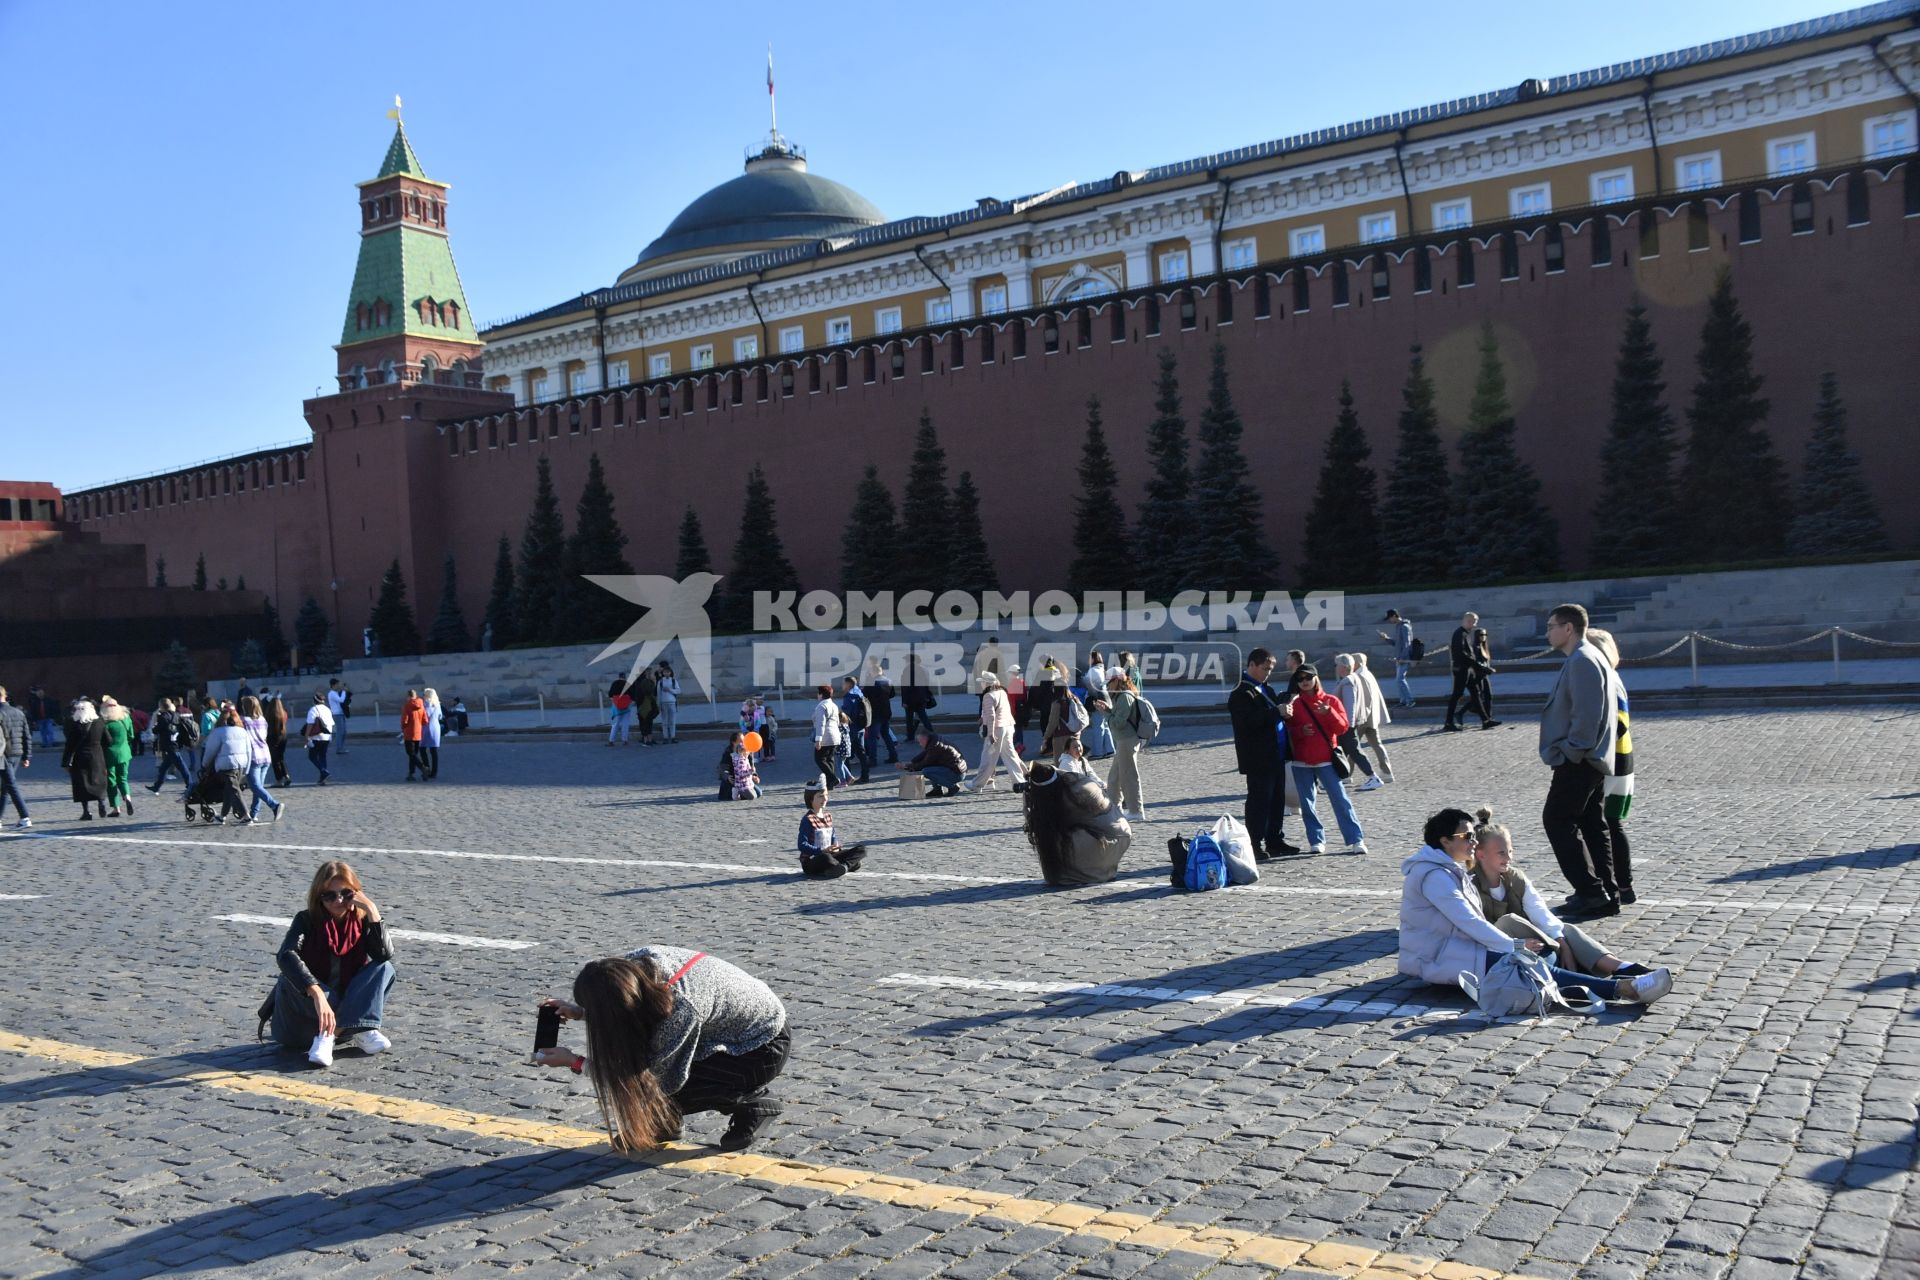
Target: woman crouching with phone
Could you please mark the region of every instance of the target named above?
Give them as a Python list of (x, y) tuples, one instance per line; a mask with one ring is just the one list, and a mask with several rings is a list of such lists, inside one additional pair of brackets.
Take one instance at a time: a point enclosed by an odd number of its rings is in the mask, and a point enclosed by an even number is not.
[(364, 892), (356, 872), (344, 861), (329, 861), (320, 867), (310, 886), (306, 909), (295, 915), (277, 956), (281, 976), (266, 1005), (259, 1011), (262, 1021), (270, 1021), (274, 1040), (288, 1050), (306, 1049), (308, 1061), (319, 1067), (331, 1067), (337, 1037), (371, 1056), (392, 1046), (381, 1030), (386, 995), (396, 976), (393, 953), (379, 908)]
[(727, 962), (701, 952), (655, 945), (586, 964), (574, 981), (572, 1002), (552, 998), (541, 1005), (565, 1020), (586, 1022), (588, 1056), (560, 1047), (535, 1049), (534, 1062), (589, 1075), (615, 1150), (641, 1153), (680, 1137), (682, 1116), (713, 1110), (732, 1119), (719, 1144), (722, 1151), (742, 1151), (783, 1107), (767, 1096), (767, 1087), (785, 1066), (790, 1046), (786, 1009), (766, 984)]

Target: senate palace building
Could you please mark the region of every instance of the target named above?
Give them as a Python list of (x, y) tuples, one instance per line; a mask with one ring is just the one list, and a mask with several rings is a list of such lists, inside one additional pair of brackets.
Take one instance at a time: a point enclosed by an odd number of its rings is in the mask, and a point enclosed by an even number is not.
[[(922, 413), (938, 426), (952, 473), (974, 476), (990, 547), (1007, 589), (1057, 587), (1071, 558), (1072, 499), (1088, 398), (1099, 395), (1127, 509), (1140, 501), (1159, 353), (1174, 351), (1190, 421), (1200, 408), (1210, 349), (1222, 342), (1277, 564), (1258, 568), (1273, 587), (1309, 587), (1288, 581), (1342, 381), (1348, 381), (1378, 469), (1388, 466), (1411, 347), (1425, 351), (1449, 442), (1461, 429), (1483, 325), (1497, 332), (1525, 457), (1559, 521), (1565, 566), (1583, 569), (1616, 353), (1627, 308), (1645, 304), (1666, 366), (1667, 400), (1682, 426), (1707, 295), (1725, 269), (1750, 324), (1779, 457), (1797, 475), (1822, 372), (1837, 374), (1860, 452), (1897, 545), (1920, 542), (1914, 405), (1920, 398), (1920, 180), (1914, 163), (1920, 74), (1920, 0), (1894, 0), (1822, 19), (1209, 154), (1152, 169), (1129, 168), (935, 216), (893, 219), (858, 192), (861, 177), (775, 133), (730, 177), (716, 155), (716, 182), (592, 291), (481, 329), (454, 267), (448, 187), (397, 128), (377, 173), (342, 202), (341, 234), (361, 237), (333, 367), (338, 389), (304, 403), (311, 442), (64, 495), (65, 518), (110, 543), (140, 543), (179, 573), (204, 553), (210, 572), (270, 593), (285, 618), (316, 597), (346, 637), (360, 634), (384, 568), (398, 556), (423, 617), (433, 616), (444, 556), (457, 558), (465, 617), (480, 618), (497, 541), (523, 528), (542, 457), (569, 514), (593, 454), (606, 466), (637, 571), (672, 572), (677, 525), (691, 506), (725, 571), (750, 467), (765, 469), (788, 553), (807, 587), (836, 587), (841, 538), (860, 471), (871, 462), (898, 494)], [(1222, 120), (1219, 142), (1246, 129)]]

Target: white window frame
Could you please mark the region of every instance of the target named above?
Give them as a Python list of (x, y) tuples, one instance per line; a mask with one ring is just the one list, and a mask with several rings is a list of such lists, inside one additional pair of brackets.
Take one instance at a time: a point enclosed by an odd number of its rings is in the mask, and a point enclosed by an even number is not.
[(928, 299), (925, 306), (927, 325), (933, 325), (950, 323), (953, 318), (953, 299), (949, 296)]
[[(1916, 110), (1910, 109), (1865, 119), (1862, 125), (1862, 154), (1869, 160), (1908, 153), (1914, 149), (1916, 130)], [(1876, 149), (1873, 140), (1874, 129), (1878, 126), (1898, 126), (1903, 136), (1904, 145), (1890, 149)]]
[[(1721, 152), (1716, 149), (1677, 157), (1674, 162), (1675, 187), (1682, 191), (1702, 190), (1722, 185), (1722, 165)], [(1685, 172), (1689, 164), (1699, 164), (1705, 167), (1709, 175), (1704, 181), (1688, 182)]]
[(672, 372), (672, 362), (670, 353), (656, 353), (649, 356), (648, 365), (648, 375), (651, 380), (670, 376)]
[(980, 294), (981, 314), (986, 315), (1004, 314), (1007, 310), (1008, 302), (1008, 291), (1006, 285), (990, 285), (982, 288)]
[(1359, 219), (1360, 242), (1369, 244), (1387, 242), (1397, 238), (1397, 217), (1394, 211), (1385, 211), (1362, 214)]
[(876, 333), (882, 335), (898, 333), (902, 330), (902, 312), (899, 306), (884, 308), (876, 308), (874, 315)]
[[(1606, 204), (1630, 201), (1634, 195), (1634, 175), (1631, 166), (1594, 172), (1589, 178), (1591, 201), (1595, 204)], [(1607, 196), (1604, 192), (1605, 184), (1612, 180), (1622, 180), (1625, 189), (1622, 194)]]
[(608, 370), (608, 383), (610, 387), (617, 387), (626, 385), (630, 379), (630, 362), (625, 359), (609, 361)]
[(757, 334), (741, 337), (736, 337), (733, 341), (733, 358), (735, 363), (756, 359), (759, 355)]
[(783, 354), (799, 352), (805, 350), (805, 336), (804, 325), (786, 326), (779, 330), (778, 335), (779, 352)]
[[(1466, 229), (1473, 224), (1472, 199), (1464, 196), (1446, 200), (1435, 201), (1431, 206), (1431, 216), (1434, 229), (1442, 231)], [(1460, 215), (1457, 220), (1450, 219), (1448, 214), (1457, 209)]]
[(1190, 278), (1190, 255), (1188, 250), (1171, 250), (1157, 255), (1158, 283), (1170, 283), (1184, 281)]
[(853, 339), (853, 324), (851, 315), (829, 318), (826, 323), (827, 342), (829, 346), (850, 344)]
[(544, 374), (538, 378), (530, 380), (532, 401), (536, 403), (542, 402), (551, 398), (552, 378)]
[(1289, 233), (1289, 242), (1292, 257), (1297, 257), (1326, 252), (1326, 240), (1324, 223), (1311, 226), (1296, 228)]
[[(1532, 216), (1550, 212), (1553, 207), (1551, 183), (1545, 182), (1509, 188), (1509, 214), (1514, 217)], [(1535, 209), (1526, 207), (1536, 195), (1539, 199), (1540, 208)]]
[(1251, 269), (1259, 264), (1257, 238), (1247, 237), (1226, 242), (1222, 251), (1224, 264), (1228, 270)]
[[(1815, 134), (1810, 131), (1796, 134), (1766, 139), (1766, 154), (1769, 177), (1782, 177), (1811, 171), (1817, 167), (1817, 147)], [(1781, 148), (1804, 143), (1806, 150), (1806, 163), (1783, 167), (1778, 157)]]
[(573, 397), (587, 394), (591, 389), (589, 385), (590, 375), (587, 369), (583, 368), (571, 372), (569, 376), (569, 392)]
[(711, 343), (693, 347), (690, 359), (690, 369), (694, 371), (708, 370), (714, 367), (714, 349)]

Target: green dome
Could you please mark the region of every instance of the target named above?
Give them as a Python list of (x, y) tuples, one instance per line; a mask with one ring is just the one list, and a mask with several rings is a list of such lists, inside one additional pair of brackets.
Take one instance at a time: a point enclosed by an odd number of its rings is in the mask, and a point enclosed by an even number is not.
[(887, 221), (879, 209), (851, 188), (808, 172), (805, 161), (795, 148), (769, 148), (747, 161), (747, 172), (708, 191), (687, 206), (639, 256), (635, 266), (696, 253), (712, 253), (730, 246), (760, 245), (770, 241), (802, 241), (847, 234)]

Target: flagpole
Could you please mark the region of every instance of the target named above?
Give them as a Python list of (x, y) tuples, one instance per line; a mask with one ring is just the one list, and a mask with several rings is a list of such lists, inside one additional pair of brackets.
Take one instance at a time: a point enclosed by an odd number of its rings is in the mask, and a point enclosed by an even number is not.
[(770, 120), (771, 131), (774, 137), (778, 138), (777, 119), (777, 107), (775, 98), (773, 54), (771, 42), (768, 46), (767, 83), (769, 98)]

